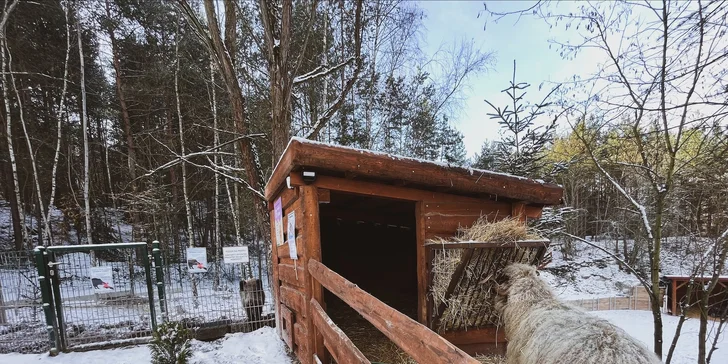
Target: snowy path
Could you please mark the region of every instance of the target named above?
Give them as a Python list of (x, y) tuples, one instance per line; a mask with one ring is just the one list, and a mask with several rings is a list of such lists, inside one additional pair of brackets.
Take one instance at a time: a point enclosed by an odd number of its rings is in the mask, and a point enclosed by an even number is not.
[[(285, 345), (277, 336), (274, 329), (266, 327), (251, 333), (228, 335), (225, 339), (210, 343), (195, 341), (193, 345), (194, 354), (190, 364), (236, 364), (240, 363), (253, 364), (291, 364), (292, 362), (285, 352)], [(0, 354), (0, 363), (27, 364), (41, 363), (46, 364), (104, 364), (108, 363), (123, 364), (135, 364), (150, 363), (150, 352), (146, 346), (128, 348), (64, 354), (55, 357), (50, 357), (45, 354), (38, 355), (22, 354)]]

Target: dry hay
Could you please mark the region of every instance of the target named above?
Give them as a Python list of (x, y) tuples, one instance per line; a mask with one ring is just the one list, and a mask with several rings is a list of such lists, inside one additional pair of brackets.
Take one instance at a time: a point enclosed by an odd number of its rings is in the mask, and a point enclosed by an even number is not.
[(497, 355), (478, 355), (474, 357), (475, 359), (476, 360), (482, 364), (505, 364), (507, 359), (503, 356)]
[(336, 300), (328, 304), (327, 310), (332, 319), (369, 361), (390, 364), (417, 364), (412, 358), (352, 308), (344, 303)]
[[(477, 248), (473, 252), (454, 291), (447, 299), (446, 292), (455, 271), (464, 256), (466, 249), (436, 249), (432, 263), (433, 281), (430, 291), (436, 309), (444, 300), (446, 306), (436, 329), (440, 332), (455, 330), (464, 330), (493, 325), (500, 326), (500, 319), (494, 307), (494, 284), (503, 268), (514, 261), (534, 265), (544, 252), (544, 247), (517, 247), (513, 248)], [(516, 219), (506, 218), (496, 222), (488, 222), (485, 218), (481, 218), (470, 228), (460, 230), (457, 236), (450, 240), (441, 239), (427, 242), (434, 245), (462, 242), (478, 242), (509, 243), (530, 240), (544, 240), (539, 235), (528, 229), (526, 225)]]

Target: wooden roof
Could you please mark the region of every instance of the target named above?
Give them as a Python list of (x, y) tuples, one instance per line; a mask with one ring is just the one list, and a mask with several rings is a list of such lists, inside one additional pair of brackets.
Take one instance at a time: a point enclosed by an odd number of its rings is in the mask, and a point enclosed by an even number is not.
[(291, 172), (306, 169), (329, 175), (340, 175), (359, 178), (386, 184), (408, 185), (408, 187), (462, 195), (509, 199), (544, 205), (553, 205), (561, 203), (563, 190), (560, 186), (526, 178), (490, 171), (475, 169), (377, 152), (333, 145), (297, 138), (292, 138), (277, 165), (265, 189), (265, 196), (268, 201), (272, 200), (275, 194), (285, 184), (286, 178)]

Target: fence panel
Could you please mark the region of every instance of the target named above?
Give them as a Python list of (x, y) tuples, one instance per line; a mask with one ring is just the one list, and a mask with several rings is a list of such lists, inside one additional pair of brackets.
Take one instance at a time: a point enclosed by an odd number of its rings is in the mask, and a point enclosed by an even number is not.
[(62, 307), (58, 318), (67, 349), (77, 350), (96, 345), (106, 346), (113, 344), (141, 342), (150, 337), (155, 323), (154, 298), (151, 294), (151, 275), (146, 244), (128, 244), (127, 246), (84, 249), (86, 247), (53, 247), (49, 249), (51, 264), (57, 268), (54, 297), (57, 306)]
[(41, 303), (41, 292), (32, 251), (11, 251), (7, 252), (0, 252), (0, 353), (16, 352), (21, 353), (42, 353), (50, 349)]
[[(197, 329), (197, 338), (215, 337), (228, 332), (249, 332), (265, 326), (275, 326), (273, 299), (268, 284), (267, 275), (251, 280), (255, 276), (259, 276), (253, 264), (225, 264), (222, 259), (217, 259), (213, 254), (208, 254), (208, 266), (206, 272), (190, 273), (188, 263), (185, 257), (174, 258), (165, 255), (163, 272), (165, 284), (164, 290), (167, 320), (184, 322), (188, 327)], [(255, 273), (251, 274), (251, 265)]]

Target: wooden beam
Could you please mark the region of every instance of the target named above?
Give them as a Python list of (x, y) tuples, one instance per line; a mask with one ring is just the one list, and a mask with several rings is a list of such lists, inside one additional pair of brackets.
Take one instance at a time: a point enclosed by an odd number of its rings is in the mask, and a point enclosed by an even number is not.
[(411, 215), (409, 216), (404, 216), (401, 214), (394, 215), (388, 214), (384, 210), (379, 213), (374, 213), (358, 210), (354, 210), (338, 208), (331, 206), (323, 208), (320, 212), (320, 216), (324, 218), (338, 218), (349, 221), (361, 221), (377, 223), (385, 225), (391, 225), (413, 227), (414, 220)]
[(330, 190), (326, 189), (323, 189), (319, 188), (318, 191), (318, 200), (319, 204), (327, 204), (331, 202)]
[(442, 334), (444, 338), (453, 344), (458, 346), (463, 345), (487, 343), (505, 343), (506, 341), (504, 328), (492, 327), (488, 327), (484, 328), (474, 329), (468, 331), (446, 332)]
[(431, 247), (439, 249), (456, 249), (479, 248), (516, 248), (520, 247), (524, 248), (541, 247), (549, 247), (550, 241), (548, 240), (535, 240), (531, 241), (524, 241), (504, 243), (492, 242), (468, 242), (438, 243), (430, 243), (426, 244), (426, 247)]
[(340, 298), (360, 314), (399, 347), (412, 357), (417, 363), (453, 363), (476, 364), (480, 363), (452, 344), (423, 325), (385, 304), (334, 272), (318, 261), (311, 259), (308, 264), (308, 268), (313, 277), (331, 292)]
[[(297, 217), (301, 223), (301, 236), (303, 237), (307, 258), (311, 259), (322, 260), (321, 246), (318, 189), (316, 186), (309, 185), (299, 186), (301, 206), (302, 204), (302, 216)], [(313, 326), (312, 318), (310, 316), (310, 308), (308, 305), (307, 322), (310, 329), (309, 346), (314, 354), (328, 363), (327, 354), (324, 347), (323, 335)], [(313, 280), (307, 270), (305, 277), (306, 301), (315, 300), (325, 305), (322, 286), (317, 282)], [(304, 267), (309, 260), (304, 258)]]
[(418, 305), (417, 309), (418, 315), (418, 319), (421, 324), (427, 325), (429, 312), (427, 308), (428, 275), (427, 269), (428, 265), (425, 246), (426, 230), (424, 202), (417, 202), (415, 206), (415, 214), (416, 222), (415, 226), (416, 240), (416, 259), (418, 298)]
[[(368, 364), (370, 362), (344, 333), (330, 318), (321, 307), (316, 300), (313, 299), (310, 301), (313, 323), (318, 332), (322, 334), (326, 348), (328, 349), (336, 363), (341, 364)], [(320, 358), (320, 355), (315, 354)]]
[[(323, 175), (318, 175), (316, 181), (311, 184), (320, 188), (328, 189), (332, 191), (336, 191), (362, 195), (411, 201), (422, 201), (435, 203), (440, 202), (444, 202), (470, 204), (483, 204), (493, 200), (475, 198), (410, 188), (406, 187), (400, 187), (377, 183), (358, 180), (349, 180), (342, 178)], [(302, 177), (299, 172), (293, 172), (290, 174), (292, 186), (302, 186), (306, 185), (303, 181)]]
[(677, 311), (677, 284), (676, 280), (672, 280), (672, 295), (671, 293), (672, 299), (672, 315), (678, 315)]
[[(275, 321), (278, 328), (280, 324), (280, 311), (279, 288), (280, 284), (279, 277), (279, 267), (278, 269), (279, 259), (277, 253), (275, 238), (275, 216), (271, 212), (270, 216), (271, 242), (272, 242), (271, 253), (271, 258), (273, 281), (271, 284), (273, 288), (274, 301)], [(273, 206), (273, 202), (269, 202), (269, 206), (272, 210)]]
[(448, 187), (459, 193), (490, 194), (516, 200), (532, 202), (538, 204), (553, 205), (561, 203), (563, 189), (559, 186), (524, 178), (487, 171), (446, 165), (403, 157), (392, 156), (385, 154), (294, 139), (289, 143), (266, 187), (265, 196), (269, 200), (285, 182), (285, 178), (294, 168), (305, 167), (316, 170), (354, 173), (360, 175), (390, 181), (401, 180), (431, 188)]

